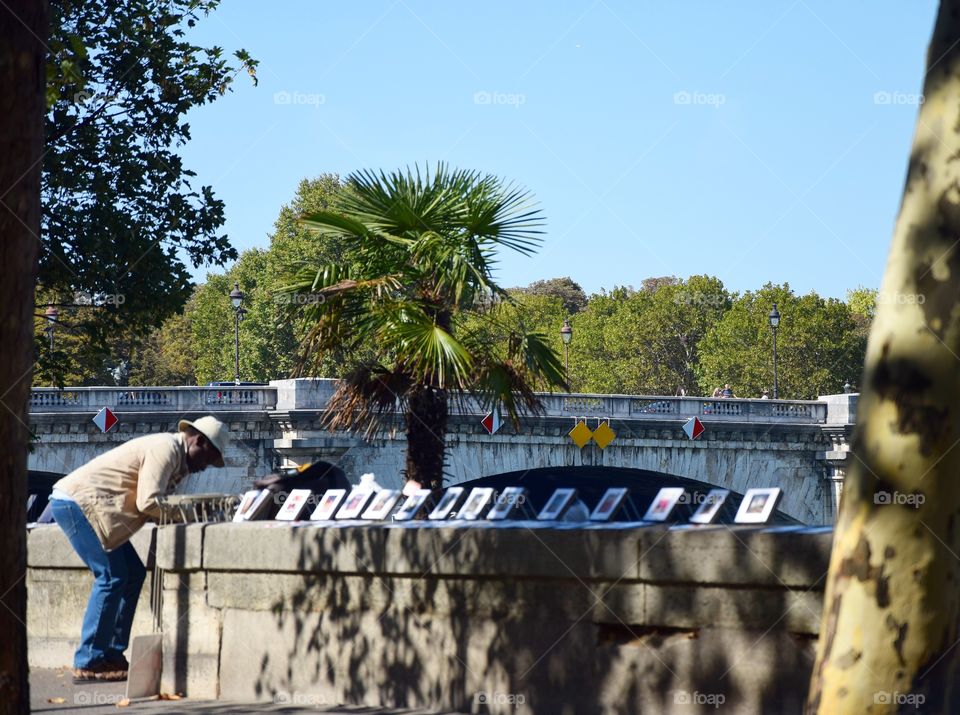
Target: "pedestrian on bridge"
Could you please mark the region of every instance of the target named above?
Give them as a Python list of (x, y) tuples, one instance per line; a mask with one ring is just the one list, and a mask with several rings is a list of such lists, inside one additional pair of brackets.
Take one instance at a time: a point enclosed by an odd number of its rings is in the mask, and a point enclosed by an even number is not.
[(160, 518), (158, 498), (170, 493), (186, 475), (203, 471), (208, 466), (224, 467), (223, 453), (230, 439), (226, 426), (211, 415), (192, 421), (180, 420), (177, 433), (154, 434), (133, 439), (97, 457), (55, 483), (51, 496), (51, 510), (55, 521), (62, 528), (75, 551), (96, 577), (83, 620), (79, 646), (74, 657), (74, 682), (125, 680), (129, 666), (123, 654), (127, 647), (134, 616), (146, 570), (129, 539), (149, 520)]

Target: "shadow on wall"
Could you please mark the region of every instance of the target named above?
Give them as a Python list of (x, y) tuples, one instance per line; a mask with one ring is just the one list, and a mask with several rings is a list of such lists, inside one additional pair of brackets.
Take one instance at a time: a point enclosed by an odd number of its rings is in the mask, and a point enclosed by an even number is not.
[[(818, 623), (820, 578), (807, 600), (792, 586), (789, 575), (809, 572), (809, 554), (802, 549), (766, 548), (757, 539), (786, 536), (720, 528), (715, 532), (730, 543), (728, 563), (711, 563), (705, 584), (685, 537), (662, 527), (644, 528), (637, 539), (624, 539), (622, 530), (547, 529), (462, 527), (359, 527), (327, 528), (323, 539), (302, 539), (291, 529), (291, 548), (301, 548), (298, 574), (272, 603), (273, 624), (282, 636), (263, 646), (254, 690), (258, 698), (318, 707), (337, 704), (452, 708), (469, 712), (572, 713), (703, 712), (707, 711), (801, 713), (813, 659), (814, 624)], [(346, 560), (356, 568), (343, 572)]]

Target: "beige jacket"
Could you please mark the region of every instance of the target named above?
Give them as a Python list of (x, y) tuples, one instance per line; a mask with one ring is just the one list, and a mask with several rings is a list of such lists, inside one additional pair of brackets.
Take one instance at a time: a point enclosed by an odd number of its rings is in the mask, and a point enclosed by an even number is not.
[(156, 497), (166, 495), (187, 472), (186, 445), (183, 434), (163, 433), (136, 438), (104, 453), (58, 481), (53, 487), (72, 497), (80, 507), (105, 550), (110, 551), (122, 545), (151, 518), (159, 518), (161, 512)]

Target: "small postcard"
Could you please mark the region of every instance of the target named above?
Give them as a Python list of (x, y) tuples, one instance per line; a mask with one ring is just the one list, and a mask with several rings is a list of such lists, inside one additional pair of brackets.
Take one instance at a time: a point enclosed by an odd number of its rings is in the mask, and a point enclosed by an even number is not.
[(361, 518), (371, 520), (383, 520), (389, 515), (401, 497), (400, 491), (392, 489), (384, 489), (376, 493), (376, 494), (369, 507), (362, 513)]
[(471, 491), (464, 505), (459, 512), (457, 518), (461, 519), (474, 520), (479, 519), (482, 513), (493, 500), (494, 493), (494, 489), (490, 487), (477, 487)]
[(559, 520), (576, 499), (577, 495), (577, 490), (572, 488), (561, 488), (556, 490), (548, 501), (546, 505), (537, 516), (537, 520), (548, 521)]
[(658, 521), (662, 522), (667, 520), (684, 493), (684, 488), (680, 487), (666, 487), (660, 489), (644, 516), (644, 520), (649, 521)]
[(367, 505), (377, 492), (364, 488), (354, 488), (347, 497), (343, 505), (337, 513), (335, 519), (357, 519), (364, 510)]
[(428, 519), (433, 520), (442, 520), (447, 518), (450, 513), (456, 506), (464, 492), (464, 488), (455, 486), (448, 488), (433, 511), (428, 515)]
[(244, 493), (233, 517), (232, 522), (241, 522), (247, 520), (248, 516), (251, 512), (252, 507), (261, 490), (251, 490)]
[(693, 515), (689, 519), (690, 523), (699, 524), (709, 524), (713, 522), (730, 493), (727, 489), (712, 489), (705, 496), (703, 500)]
[(753, 488), (746, 492), (733, 522), (740, 524), (759, 524), (766, 523), (770, 518), (781, 495), (781, 488)]
[(508, 518), (513, 512), (518, 510), (525, 506), (528, 502), (528, 493), (526, 488), (522, 487), (506, 487), (497, 498), (494, 505), (487, 514), (487, 520), (503, 520)]
[(419, 489), (412, 492), (393, 516), (393, 521), (408, 521), (417, 517), (424, 509), (432, 493), (430, 489)]
[(320, 521), (332, 519), (334, 514), (346, 495), (346, 489), (330, 489), (324, 493), (317, 507), (310, 516), (310, 521)]
[(281, 521), (294, 521), (298, 520), (311, 500), (312, 492), (310, 489), (293, 489), (289, 493), (281, 508), (274, 519)]
[(591, 521), (608, 521), (617, 513), (624, 503), (629, 493), (629, 488), (608, 488), (589, 517)]

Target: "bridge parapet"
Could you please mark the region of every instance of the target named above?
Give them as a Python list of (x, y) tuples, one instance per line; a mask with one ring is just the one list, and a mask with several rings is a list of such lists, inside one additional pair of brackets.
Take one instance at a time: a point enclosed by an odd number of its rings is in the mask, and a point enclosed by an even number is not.
[(140, 412), (173, 412), (260, 411), (274, 409), (277, 401), (277, 388), (272, 386), (208, 387), (76, 387), (63, 389), (49, 388), (32, 388), (28, 409), (32, 412), (95, 412), (104, 406), (116, 410)]

